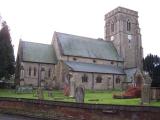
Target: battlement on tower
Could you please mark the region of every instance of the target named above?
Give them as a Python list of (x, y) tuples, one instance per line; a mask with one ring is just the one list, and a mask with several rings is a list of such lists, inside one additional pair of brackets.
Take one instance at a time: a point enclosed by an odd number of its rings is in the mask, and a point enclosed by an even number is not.
[(123, 7), (117, 7), (117, 8), (109, 12), (105, 15), (105, 19), (107, 19), (118, 13), (122, 13), (131, 15), (137, 17), (138, 17), (138, 12), (133, 10), (128, 9)]

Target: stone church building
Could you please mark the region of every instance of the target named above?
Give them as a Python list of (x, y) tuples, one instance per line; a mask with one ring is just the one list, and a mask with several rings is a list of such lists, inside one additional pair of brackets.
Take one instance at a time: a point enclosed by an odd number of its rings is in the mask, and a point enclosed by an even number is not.
[(138, 13), (132, 10), (120, 7), (118, 7), (105, 15), (105, 35), (104, 39), (96, 39), (80, 36), (57, 32), (55, 31), (50, 45), (46, 44), (36, 43), (24, 41), (20, 40), (17, 56), (16, 67), (16, 84), (21, 85), (31, 85), (35, 87), (42, 86), (46, 88), (63, 88), (66, 84), (70, 86), (73, 85), (77, 86), (82, 85), (87, 89), (113, 89), (113, 88), (117, 89), (121, 88), (123, 83), (126, 82), (134, 83), (136, 80), (136, 71), (142, 70), (142, 63), (143, 51), (142, 47), (140, 30), (138, 20)]

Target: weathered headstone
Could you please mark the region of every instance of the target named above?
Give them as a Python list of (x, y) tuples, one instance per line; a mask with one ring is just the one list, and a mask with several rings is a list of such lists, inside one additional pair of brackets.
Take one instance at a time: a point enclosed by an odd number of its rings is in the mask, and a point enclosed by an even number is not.
[(21, 79), (20, 82), (20, 86), (24, 86), (25, 85), (24, 80), (25, 79)]
[(144, 79), (143, 84), (141, 90), (141, 100), (142, 104), (149, 104), (150, 103), (151, 95), (151, 84), (152, 80), (149, 76), (148, 74), (144, 74)]
[(79, 87), (76, 88), (75, 93), (75, 99), (77, 103), (84, 103), (84, 95), (85, 97), (84, 89), (83, 88), (79, 86)]
[(141, 96), (142, 104), (146, 104), (144, 103), (149, 104), (150, 102), (150, 85), (148, 84), (144, 84), (142, 87), (142, 95)]
[(48, 82), (48, 97), (53, 97), (53, 83), (50, 79)]

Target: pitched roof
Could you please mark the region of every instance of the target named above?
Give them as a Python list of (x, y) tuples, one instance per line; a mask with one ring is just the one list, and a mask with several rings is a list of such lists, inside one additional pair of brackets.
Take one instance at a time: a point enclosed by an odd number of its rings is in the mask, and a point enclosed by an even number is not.
[(77, 56), (91, 58), (103, 59), (110, 60), (119, 61), (123, 61), (123, 60), (118, 54), (112, 42), (108, 41), (105, 41), (101, 39), (96, 39), (84, 37), (73, 35), (62, 33), (57, 32), (55, 33), (56, 35), (59, 43), (60, 43), (62, 50), (62, 54), (67, 55), (73, 56)]
[(53, 46), (51, 45), (39, 43), (35, 43), (31, 42), (21, 41), (22, 43), (22, 52), (23, 50), (22, 57), (23, 61), (33, 62), (44, 63), (56, 64), (57, 63), (57, 59)]
[(99, 73), (104, 73), (119, 74), (125, 74), (122, 68), (112, 66), (106, 65), (102, 65), (89, 63), (75, 62), (71, 61), (73, 62), (67, 62), (65, 61), (64, 63), (71, 68), (72, 71), (80, 72), (84, 72)]

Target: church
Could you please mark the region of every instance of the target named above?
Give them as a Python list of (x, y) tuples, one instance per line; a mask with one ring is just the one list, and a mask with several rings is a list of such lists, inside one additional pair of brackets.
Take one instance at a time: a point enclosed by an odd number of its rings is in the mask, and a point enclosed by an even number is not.
[(142, 65), (143, 51), (140, 30), (138, 20), (138, 12), (122, 7), (118, 7), (105, 15), (104, 39), (97, 39), (80, 36), (64, 33), (58, 32), (54, 32), (52, 39), (51, 44), (46, 44), (29, 42), (20, 40), (19, 45), (17, 56), (16, 65), (16, 70), (15, 81), (17, 85), (32, 85), (33, 87), (37, 87), (42, 86), (47, 89), (51, 87), (60, 89), (64, 88), (64, 85), (70, 85), (74, 83), (75, 86), (83, 85), (87, 89), (103, 90), (112, 89), (121, 89), (124, 83), (134, 84), (138, 74), (139, 76), (142, 70)]

